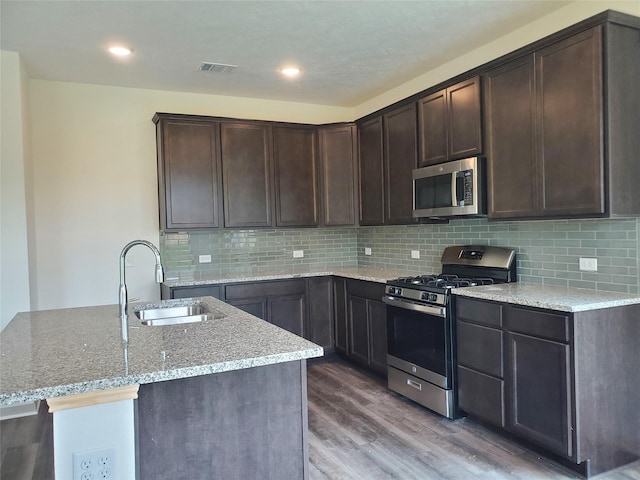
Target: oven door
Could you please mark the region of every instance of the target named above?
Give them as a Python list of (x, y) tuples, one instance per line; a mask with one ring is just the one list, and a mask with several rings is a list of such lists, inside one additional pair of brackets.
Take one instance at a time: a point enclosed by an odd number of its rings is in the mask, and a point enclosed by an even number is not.
[(452, 370), (453, 366), (451, 321), (446, 308), (425, 305), (398, 299), (394, 297), (386, 296), (382, 299), (387, 305), (387, 327), (388, 365), (411, 374), (445, 389), (452, 389)]

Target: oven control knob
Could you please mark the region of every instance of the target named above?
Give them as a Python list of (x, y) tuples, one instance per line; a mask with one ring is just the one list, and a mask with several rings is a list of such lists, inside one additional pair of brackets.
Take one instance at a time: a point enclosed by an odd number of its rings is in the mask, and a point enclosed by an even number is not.
[(421, 300), (429, 301), (429, 299), (430, 295), (426, 292), (423, 292), (421, 295)]
[(433, 302), (437, 301), (437, 294), (432, 293), (430, 294), (429, 295), (428, 301), (429, 299), (429, 301), (433, 301)]

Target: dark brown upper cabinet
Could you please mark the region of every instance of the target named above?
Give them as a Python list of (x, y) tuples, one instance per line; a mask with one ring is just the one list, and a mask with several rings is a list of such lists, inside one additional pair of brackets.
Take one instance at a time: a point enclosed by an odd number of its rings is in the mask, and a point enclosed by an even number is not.
[(413, 206), (412, 171), (417, 167), (417, 129), (415, 104), (411, 103), (374, 118), (358, 124), (359, 150), (360, 210), (360, 225), (410, 224), (415, 222), (412, 213)]
[(380, 116), (358, 124), (359, 165), (359, 188), (360, 210), (359, 221), (360, 225), (383, 225), (385, 220), (384, 197), (384, 163), (383, 140), (383, 118)]
[(182, 229), (215, 228), (220, 225), (220, 181), (219, 126), (216, 122), (187, 120), (157, 115), (153, 118), (156, 124), (160, 225), (161, 230), (173, 231)]
[(483, 150), (482, 137), (482, 124), (480, 86), (480, 77), (477, 76), (443, 89), (418, 100), (418, 124), (420, 151), (418, 166), (433, 165), (450, 160), (468, 157), (481, 154)]
[(417, 165), (417, 135), (416, 112), (416, 104), (412, 103), (387, 113), (383, 116), (384, 134), (385, 210), (385, 224), (402, 224), (415, 223), (413, 216), (413, 186), (412, 173)]
[(314, 128), (296, 127), (274, 127), (274, 177), (276, 209), (276, 226), (282, 227), (301, 226), (317, 226), (319, 222), (318, 207), (318, 190), (316, 156), (316, 133)]
[(273, 226), (272, 213), (272, 184), (271, 127), (260, 124), (240, 123), (223, 123), (221, 127), (222, 163), (224, 202), (224, 227), (268, 227)]
[(356, 167), (357, 152), (356, 139), (356, 130), (354, 125), (341, 125), (319, 129), (319, 142), (320, 174), (322, 198), (323, 224), (328, 226), (357, 225), (356, 209), (358, 205)]
[(529, 54), (489, 71), (484, 77), (485, 117), (487, 136), (489, 217), (497, 219), (518, 218), (557, 218), (624, 216), (640, 214), (640, 197), (634, 194), (640, 181), (640, 171), (637, 167), (637, 156), (640, 149), (640, 137), (637, 133), (640, 117), (640, 59), (637, 46), (640, 42), (640, 30), (608, 22), (546, 45)]

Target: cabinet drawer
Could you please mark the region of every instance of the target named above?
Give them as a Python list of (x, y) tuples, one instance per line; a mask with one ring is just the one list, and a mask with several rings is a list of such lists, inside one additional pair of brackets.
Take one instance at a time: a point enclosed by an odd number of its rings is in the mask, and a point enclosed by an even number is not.
[(502, 327), (503, 323), (502, 314), (502, 305), (493, 303), (465, 298), (456, 297), (456, 317), (461, 320), (468, 322), (497, 327)]
[(207, 296), (211, 296), (220, 299), (220, 286), (203, 286), (201, 287), (196, 287), (174, 288), (171, 291), (171, 298), (176, 299), (186, 298)]
[(305, 279), (295, 279), (297, 280), (274, 281), (229, 285), (225, 286), (225, 299), (231, 300), (233, 299), (276, 296), (301, 294), (305, 293)]
[(507, 307), (505, 310), (506, 323), (508, 330), (567, 343), (569, 340), (569, 316), (560, 313), (531, 310), (527, 309), (512, 307)]
[(459, 364), (497, 377), (503, 377), (503, 332), (499, 330), (469, 323), (458, 321), (457, 326), (458, 358)]
[(385, 285), (381, 283), (357, 280), (347, 280), (347, 294), (358, 297), (376, 301), (381, 301), (384, 294), (384, 289)]
[(458, 395), (460, 408), (470, 414), (474, 415), (500, 427), (505, 427), (504, 381), (466, 368), (462, 366), (458, 366)]

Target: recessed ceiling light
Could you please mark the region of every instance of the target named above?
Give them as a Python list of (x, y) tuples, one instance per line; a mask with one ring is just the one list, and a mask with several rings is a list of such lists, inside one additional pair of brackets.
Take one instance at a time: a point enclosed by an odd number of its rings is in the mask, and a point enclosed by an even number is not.
[(126, 47), (116, 46), (109, 48), (109, 52), (117, 56), (127, 56), (131, 54), (132, 50)]
[(296, 67), (286, 67), (282, 69), (281, 68), (281, 73), (286, 76), (289, 77), (294, 77), (300, 74), (300, 69)]

